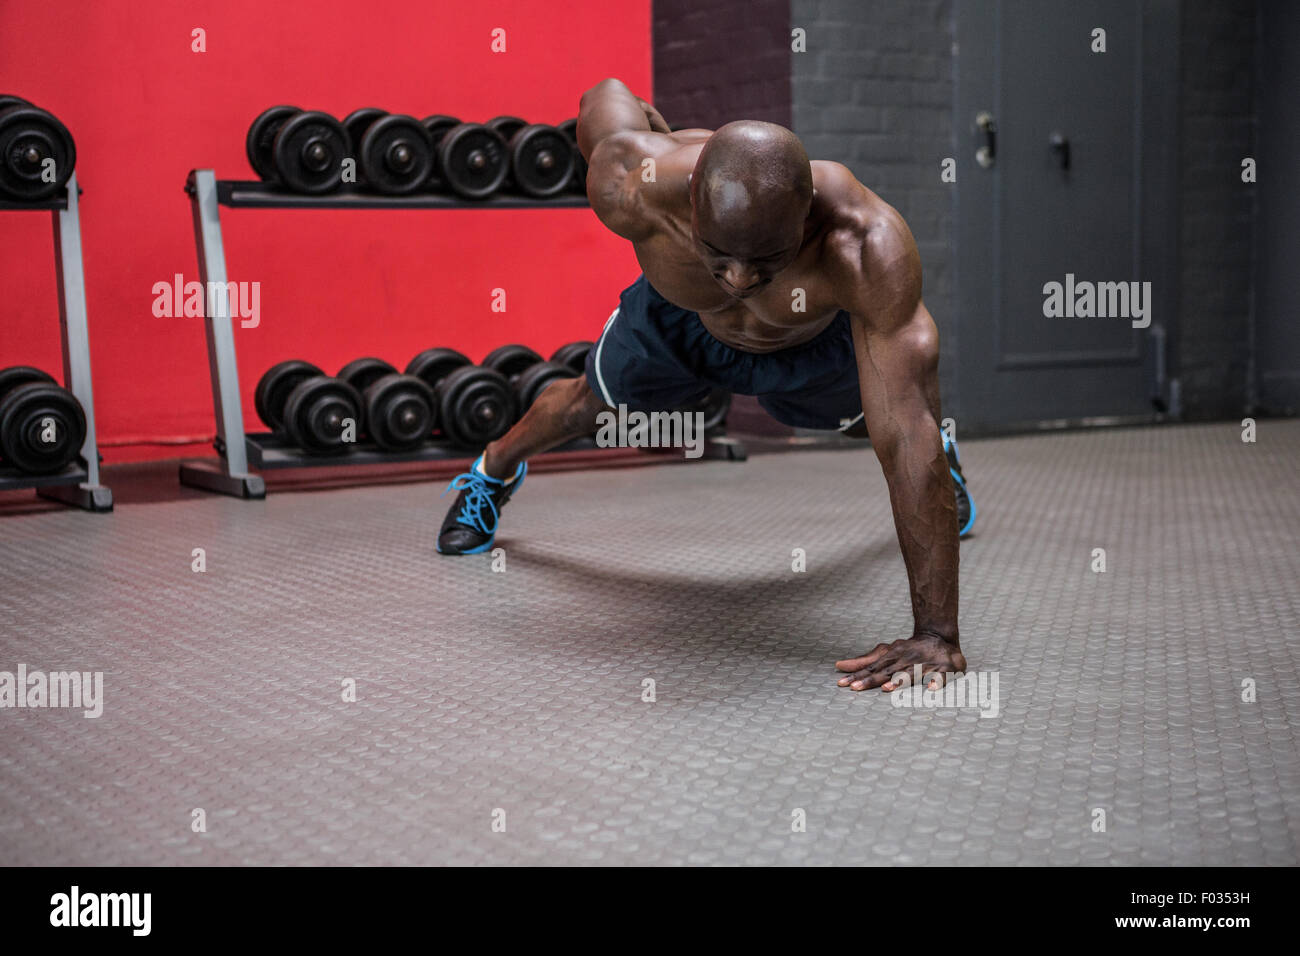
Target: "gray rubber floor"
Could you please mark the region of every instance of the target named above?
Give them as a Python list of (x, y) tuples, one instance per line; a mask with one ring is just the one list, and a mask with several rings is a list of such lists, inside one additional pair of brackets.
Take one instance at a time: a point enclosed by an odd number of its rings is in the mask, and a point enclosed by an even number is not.
[[(103, 671), (104, 715), (92, 720), (73, 710), (0, 709), (0, 864), (891, 864), (1296, 864), (1300, 821), (1300, 706), (1294, 686), (1300, 663), (1300, 421), (1261, 422), (1258, 443), (1245, 445), (1235, 424), (1101, 431), (964, 442), (963, 451), (980, 514), (975, 536), (962, 544), (962, 637), (971, 670), (998, 674), (999, 711), (897, 707), (886, 694), (838, 689), (832, 662), (909, 633), (909, 603), (882, 476), (870, 451), (807, 452), (724, 462), (533, 476), (505, 513), (505, 572), (493, 572), (491, 556), (445, 559), (433, 553), (441, 484), (123, 506), (106, 518), (67, 510), (0, 521), (0, 669)], [(807, 572), (791, 572), (793, 548), (807, 551)], [(206, 549), (206, 573), (191, 571), (193, 548)], [(1105, 548), (1107, 571), (1093, 572), (1095, 548)], [(356, 680), (356, 702), (343, 701), (343, 680)]]

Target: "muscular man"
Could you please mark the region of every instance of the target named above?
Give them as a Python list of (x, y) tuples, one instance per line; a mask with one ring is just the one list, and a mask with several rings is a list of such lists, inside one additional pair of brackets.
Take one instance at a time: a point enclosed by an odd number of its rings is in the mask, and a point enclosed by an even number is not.
[(516, 425), (451, 484), (460, 493), (439, 532), (438, 551), (466, 555), (490, 549), (501, 509), (523, 483), (527, 457), (596, 430), (596, 415), (618, 404), (646, 411), (678, 407), (702, 398), (712, 385), (757, 397), (767, 412), (788, 425), (868, 433), (888, 484), (893, 515), (909, 581), (914, 619), (912, 633), (837, 664), (841, 687), (891, 690), (908, 682), (916, 664), (926, 676), (965, 671), (958, 630), (958, 541), (975, 519), (954, 449), (940, 430), (937, 329), (921, 298), (921, 265), (915, 242), (903, 218), (838, 163), (809, 160), (797, 136), (783, 127), (763, 122), (733, 122), (713, 131), (696, 129), (671, 132), (660, 113), (615, 79), (606, 79), (583, 94), (578, 121), (579, 148), (589, 162), (587, 192), (594, 212), (612, 232), (632, 242), (644, 274), (626, 290), (587, 359), (587, 376), (551, 385)]

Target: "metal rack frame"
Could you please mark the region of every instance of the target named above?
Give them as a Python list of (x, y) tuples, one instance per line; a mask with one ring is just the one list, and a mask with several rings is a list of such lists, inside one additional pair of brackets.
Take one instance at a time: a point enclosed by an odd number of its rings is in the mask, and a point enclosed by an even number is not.
[[(226, 291), (227, 275), (219, 207), (259, 209), (411, 210), (587, 208), (586, 197), (568, 196), (547, 200), (505, 195), (474, 202), (443, 195), (384, 196), (352, 191), (320, 196), (292, 194), (258, 181), (217, 180), (211, 168), (190, 171), (185, 188), (190, 198), (202, 288), (219, 290), (206, 310), (205, 327), (217, 435), (214, 443), (219, 459), (195, 459), (182, 462), (179, 473), (182, 484), (248, 499), (265, 498), (266, 490), (262, 476), (249, 468), (263, 470), (431, 461), (472, 457), (473, 453), (431, 439), (412, 451), (393, 454), (362, 444), (348, 454), (325, 457), (308, 455), (269, 433), (245, 433), (232, 323)], [(719, 436), (707, 438), (704, 457), (742, 461), (746, 456), (743, 445), (735, 439)], [(597, 447), (590, 439), (578, 439), (552, 451), (567, 451)]]
[(86, 420), (86, 433), (78, 462), (53, 475), (30, 475), (0, 464), (0, 491), (33, 488), (42, 496), (98, 513), (112, 512), (113, 502), (111, 490), (100, 482), (100, 461), (96, 437), (79, 210), (79, 193), (75, 172), (66, 185), (65, 194), (35, 202), (0, 201), (0, 211), (52, 211), (64, 385), (82, 405)]

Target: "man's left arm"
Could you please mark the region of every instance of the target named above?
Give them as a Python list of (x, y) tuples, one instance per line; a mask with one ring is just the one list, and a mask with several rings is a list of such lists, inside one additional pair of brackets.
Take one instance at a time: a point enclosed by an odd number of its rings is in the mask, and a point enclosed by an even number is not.
[[(958, 644), (958, 531), (954, 489), (942, 445), (938, 403), (938, 332), (922, 300), (920, 259), (909, 231), (903, 225), (901, 231), (868, 241), (869, 248), (849, 296), (852, 327), (866, 425), (888, 485), (896, 529), (909, 580), (914, 622), (911, 636), (878, 645), (862, 657), (838, 662), (837, 668), (850, 673), (838, 682), (857, 691), (879, 687), (889, 691), (912, 682), (914, 666), (920, 664), (922, 676), (964, 672), (966, 663)], [(896, 684), (891, 679), (902, 671), (908, 675)]]

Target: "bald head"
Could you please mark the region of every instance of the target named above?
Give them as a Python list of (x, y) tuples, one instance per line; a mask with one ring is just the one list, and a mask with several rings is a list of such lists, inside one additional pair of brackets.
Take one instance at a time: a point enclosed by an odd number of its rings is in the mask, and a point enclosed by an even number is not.
[[(692, 226), (702, 256), (720, 279), (719, 270), (753, 280), (742, 285), (733, 278), (727, 279), (734, 291), (770, 281), (771, 275), (788, 265), (798, 253), (813, 194), (812, 175), (808, 157), (798, 138), (789, 129), (761, 121), (740, 121), (724, 125), (711, 136), (700, 153), (691, 178)], [(730, 267), (720, 264), (730, 259)]]

